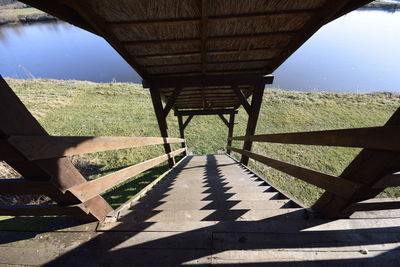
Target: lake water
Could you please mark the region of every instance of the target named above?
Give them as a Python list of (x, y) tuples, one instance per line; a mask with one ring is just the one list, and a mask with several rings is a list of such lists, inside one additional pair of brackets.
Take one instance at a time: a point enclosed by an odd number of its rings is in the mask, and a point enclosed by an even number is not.
[[(392, 13), (380, 11), (355, 11), (325, 26), (309, 40), (279, 68), (275, 72), (275, 79), (273, 87), (293, 90), (318, 91), (367, 92), (383, 91), (400, 92), (400, 12)], [(0, 74), (5, 77), (24, 78), (48, 78), (86, 80), (102, 82), (118, 81), (141, 82), (140, 78), (118, 54), (103, 39), (68, 24), (59, 22), (53, 23), (16, 26), (0, 26)]]

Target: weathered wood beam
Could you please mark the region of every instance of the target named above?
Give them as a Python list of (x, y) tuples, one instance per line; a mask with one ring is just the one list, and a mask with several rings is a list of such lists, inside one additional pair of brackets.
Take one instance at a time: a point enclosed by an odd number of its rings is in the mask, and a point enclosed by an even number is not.
[(143, 80), (143, 87), (146, 88), (154, 87), (161, 88), (165, 88), (181, 86), (185, 87), (204, 86), (224, 86), (232, 84), (232, 80), (238, 85), (251, 85), (263, 83), (266, 84), (271, 84), (273, 81), (273, 75), (249, 74), (239, 74), (237, 75), (211, 75), (203, 76), (185, 77), (187, 76), (179, 77), (172, 77), (154, 78)]
[(228, 130), (227, 148), (227, 153), (230, 154), (231, 152), (231, 151), (230, 147), (232, 146), (232, 142), (231, 138), (233, 135), (235, 120), (235, 114), (230, 114)]
[[(185, 122), (184, 122), (183, 126), (183, 130), (186, 128), (194, 116), (195, 115), (189, 115)], [(178, 116), (180, 116), (179, 114)]]
[(289, 144), (316, 145), (325, 146), (357, 147), (364, 148), (386, 150), (400, 151), (400, 144), (399, 140), (400, 132), (400, 126), (392, 126), (390, 127), (373, 127), (348, 129), (330, 130), (322, 131), (300, 132), (287, 133), (271, 134), (248, 136), (233, 137), (232, 140), (238, 140), (258, 142), (265, 142)]
[[(261, 107), (264, 91), (265, 87), (265, 83), (259, 83), (259, 84), (255, 86), (253, 93), (251, 106), (251, 110), (249, 114), (246, 130), (246, 136), (254, 135), (257, 125), (259, 114)], [(243, 150), (251, 151), (252, 147), (252, 141), (245, 141), (243, 145)], [(241, 159), (241, 163), (247, 166), (249, 158), (246, 155), (242, 155)]]
[[(185, 138), (185, 134), (184, 133), (185, 127), (183, 121), (183, 117), (181, 116), (177, 116), (178, 120), (179, 130), (180, 134), (180, 138), (184, 139)], [(181, 145), (182, 148), (186, 148), (186, 142), (183, 142)], [(186, 152), (184, 152), (184, 156), (186, 156)]]
[(168, 100), (164, 109), (164, 117), (167, 117), (170, 111), (173, 107), (175, 103), (183, 88), (184, 87), (176, 87), (173, 92), (171, 96), (168, 97)]
[[(162, 104), (160, 92), (159, 88), (155, 88), (153, 87), (151, 88), (150, 89), (151, 97), (154, 109), (159, 127), (160, 132), (162, 137), (167, 138), (168, 136), (168, 128), (166, 119), (164, 115), (164, 110)], [(170, 153), (172, 151), (171, 146), (170, 144), (164, 144), (164, 149), (166, 154)], [(175, 161), (174, 157), (169, 159), (169, 164), (171, 168), (175, 165)]]
[[(136, 58), (140, 58), (139, 59), (143, 58), (157, 60), (164, 59), (168, 59), (180, 57), (196, 56), (200, 56), (201, 55), (201, 51), (197, 50), (196, 51), (174, 52), (159, 53), (143, 54), (137, 56)], [(262, 47), (258, 48), (253, 48), (250, 50), (243, 51), (239, 51), (236, 49), (210, 50), (206, 53), (210, 56), (224, 55), (237, 54), (247, 52), (251, 52), (250, 53), (254, 52), (269, 51), (274, 50), (278, 51), (279, 49), (277, 48), (265, 47)]]
[(17, 195), (38, 194), (42, 194), (46, 195), (58, 193), (60, 192), (51, 184), (49, 180), (47, 181), (34, 181), (22, 178), (18, 178), (16, 179), (0, 179), (0, 195)]
[(76, 196), (83, 202), (87, 201), (95, 196), (104, 192), (141, 173), (158, 165), (163, 162), (173, 158), (178, 155), (183, 153), (186, 149), (182, 148), (167, 154), (158, 157), (123, 169), (107, 175), (73, 187), (69, 188), (68, 191), (72, 193)]
[[(343, 210), (354, 203), (368, 199), (373, 198), (383, 191), (383, 188), (373, 188), (373, 186), (381, 180), (388, 172), (388, 170), (399, 170), (400, 152), (396, 151), (380, 150), (363, 149), (348, 166), (342, 173), (340, 177), (350, 181), (365, 185), (365, 186), (353, 194), (352, 199), (343, 199), (327, 192), (324, 193), (312, 207), (325, 217), (333, 218), (339, 216)], [(400, 126), (400, 108), (398, 108), (385, 125), (384, 127)]]
[(7, 140), (27, 158), (30, 160), (46, 159), (90, 153), (139, 147), (162, 144), (181, 143), (185, 141), (185, 140), (178, 138), (148, 137), (107, 137), (85, 136), (12, 136)]
[(318, 172), (313, 170), (301, 167), (284, 162), (264, 156), (244, 150), (231, 147), (230, 149), (235, 152), (239, 153), (280, 171), (311, 184), (326, 190), (334, 194), (343, 198), (348, 198), (353, 195), (355, 191), (362, 187), (360, 184), (336, 177)]
[(229, 127), (229, 123), (228, 120), (223, 116), (225, 115), (219, 114), (218, 115), (226, 126)]
[(201, 36), (201, 64), (202, 74), (204, 75), (206, 74), (207, 60), (206, 62), (207, 48), (208, 27), (208, 0), (201, 0), (201, 18), (200, 22)]
[(236, 95), (243, 107), (250, 116), (251, 113), (251, 107), (242, 91), (241, 90), (237, 85), (232, 85), (232, 89), (235, 93)]
[(6, 139), (0, 139), (0, 160), (5, 161), (5, 160), (12, 161), (20, 161), (24, 160), (23, 156), (13, 147), (8, 143)]
[(191, 110), (177, 111), (175, 112), (175, 116), (182, 116), (201, 115), (217, 115), (222, 114), (220, 115), (229, 114), (237, 114), (238, 112), (237, 110), (231, 109), (216, 109), (214, 110)]
[[(24, 160), (13, 161), (8, 159), (6, 162), (26, 179), (31, 180), (51, 180), (51, 182), (61, 193), (48, 195), (56, 202), (63, 205), (72, 205), (81, 203), (76, 197), (70, 194), (64, 194), (65, 190), (65, 186), (71, 186), (86, 182), (86, 180), (76, 169), (68, 159), (64, 158), (46, 160), (30, 161), (24, 157)], [(47, 132), (43, 128), (26, 108), (5, 81), (0, 76), (0, 136), (5, 137), (13, 135), (25, 135), (48, 136)], [(97, 196), (85, 204), (86, 209), (89, 211), (89, 215), (94, 219), (102, 221), (105, 217), (113, 209), (101, 196)], [(87, 213), (82, 210), (82, 215)], [(13, 113), (13, 116), (8, 115)]]
[(396, 172), (398, 173), (389, 174), (382, 177), (382, 179), (381, 179), (372, 186), (372, 188), (383, 188), (400, 186), (400, 172)]

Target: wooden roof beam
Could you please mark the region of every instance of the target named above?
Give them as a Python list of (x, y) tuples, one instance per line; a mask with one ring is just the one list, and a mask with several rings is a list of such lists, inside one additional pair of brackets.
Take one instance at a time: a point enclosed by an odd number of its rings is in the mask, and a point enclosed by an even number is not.
[(144, 88), (148, 88), (152, 87), (163, 88), (180, 86), (184, 87), (207, 86), (228, 86), (233, 84), (242, 85), (254, 85), (262, 83), (267, 84), (272, 84), (274, 77), (273, 75), (251, 74), (241, 74), (236, 75), (216, 75), (198, 76), (194, 76), (186, 77), (188, 76), (170, 77), (151, 78), (143, 81), (142, 82)]

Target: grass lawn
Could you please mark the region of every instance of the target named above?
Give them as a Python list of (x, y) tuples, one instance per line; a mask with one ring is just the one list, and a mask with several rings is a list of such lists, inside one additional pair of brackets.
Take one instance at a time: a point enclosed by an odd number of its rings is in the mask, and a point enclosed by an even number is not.
[[(50, 134), (55, 135), (139, 136), (159, 136), (159, 131), (151, 103), (149, 92), (137, 84), (119, 83), (105, 84), (80, 81), (36, 80), (28, 80), (6, 79), (10, 85), (34, 115)], [(257, 134), (299, 131), (376, 126), (383, 125), (400, 104), (399, 95), (381, 93), (371, 94), (325, 93), (287, 91), (274, 89), (266, 89), (257, 130)], [(338, 176), (360, 150), (356, 149), (293, 145), (284, 145), (263, 143), (254, 145), (254, 152)], [(93, 179), (116, 170), (163, 154), (163, 146), (148, 147), (90, 154), (72, 158), (89, 180)], [(189, 149), (196, 154), (204, 154), (215, 153), (226, 146), (227, 129), (218, 116), (199, 116), (193, 118), (185, 132)], [(272, 181), (282, 189), (307, 205), (311, 205), (322, 194), (322, 190), (250, 160), (250, 167)], [(133, 179), (113, 191), (103, 195), (115, 208), (134, 195), (142, 188), (168, 169), (165, 163)], [(244, 110), (240, 108), (234, 135), (243, 135), (246, 127), (247, 116)], [(168, 120), (171, 137), (178, 137), (178, 123), (171, 111)], [(400, 197), (400, 191), (396, 188), (386, 189), (380, 196), (389, 197)], [(240, 147), (242, 142), (235, 141), (233, 146)], [(180, 145), (173, 145), (176, 150)]]

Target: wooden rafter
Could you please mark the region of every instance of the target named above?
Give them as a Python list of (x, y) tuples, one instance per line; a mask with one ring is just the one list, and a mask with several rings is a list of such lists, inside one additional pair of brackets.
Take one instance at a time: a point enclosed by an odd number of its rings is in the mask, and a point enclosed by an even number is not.
[(163, 112), (164, 112), (164, 117), (167, 117), (170, 111), (173, 107), (177, 99), (183, 88), (184, 87), (176, 87), (173, 92), (171, 96), (169, 97), (166, 105)]
[(218, 115), (223, 122), (227, 127), (229, 127), (229, 123), (228, 120), (223, 116), (225, 115), (219, 114)]
[(235, 93), (236, 95), (243, 107), (249, 115), (251, 112), (251, 107), (242, 91), (237, 85), (232, 85), (232, 89)]
[[(183, 129), (185, 129), (188, 125), (194, 116), (195, 115), (189, 115), (187, 119), (186, 120), (183, 125)], [(182, 116), (177, 115), (180, 117)]]

